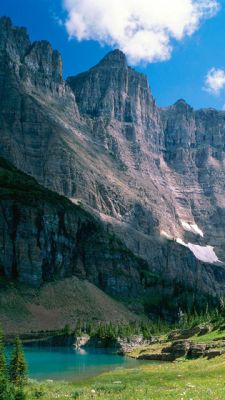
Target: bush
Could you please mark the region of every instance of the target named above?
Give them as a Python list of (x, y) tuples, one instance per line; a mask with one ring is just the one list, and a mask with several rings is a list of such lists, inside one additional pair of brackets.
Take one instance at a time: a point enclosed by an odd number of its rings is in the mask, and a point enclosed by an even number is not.
[(84, 392), (84, 390), (82, 389), (79, 389), (75, 390), (72, 394), (72, 399), (75, 399), (73, 400), (78, 399), (80, 398), (80, 397)]
[(15, 395), (15, 400), (26, 400), (26, 396), (22, 388), (20, 388), (16, 390)]
[(36, 388), (34, 392), (34, 395), (35, 399), (39, 399), (44, 396), (44, 392), (42, 388)]

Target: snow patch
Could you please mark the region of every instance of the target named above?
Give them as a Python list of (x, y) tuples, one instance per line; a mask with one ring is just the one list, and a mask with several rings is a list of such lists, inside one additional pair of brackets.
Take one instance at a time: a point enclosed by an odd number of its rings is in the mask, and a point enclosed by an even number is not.
[(181, 220), (182, 227), (187, 231), (192, 232), (192, 233), (200, 235), (202, 237), (204, 236), (203, 231), (199, 228), (197, 224), (189, 223), (183, 220)]
[(182, 245), (186, 247), (188, 247), (187, 243), (186, 245), (185, 243), (181, 238), (177, 238), (176, 241), (177, 243)]
[(82, 204), (81, 203), (81, 199), (77, 198), (70, 198), (70, 200), (73, 204), (78, 205)]
[(186, 244), (182, 239), (178, 238), (176, 240), (177, 243), (186, 247), (190, 249), (190, 250), (194, 255), (197, 259), (203, 262), (212, 263), (221, 262), (218, 258), (214, 250), (214, 247), (213, 247), (209, 245), (205, 246), (195, 245), (197, 244), (188, 243)]
[(163, 230), (161, 230), (160, 233), (161, 236), (163, 236), (169, 240), (173, 240), (173, 236), (172, 236)]
[(190, 249), (197, 259), (202, 260), (200, 261), (211, 263), (220, 262), (220, 261), (214, 251), (214, 249), (212, 246), (206, 245), (208, 246), (203, 246), (197, 245), (190, 243), (188, 243), (188, 248)]
[(198, 224), (192, 224), (190, 225), (193, 230), (196, 234), (199, 234), (202, 238), (204, 236), (203, 231), (196, 225)]

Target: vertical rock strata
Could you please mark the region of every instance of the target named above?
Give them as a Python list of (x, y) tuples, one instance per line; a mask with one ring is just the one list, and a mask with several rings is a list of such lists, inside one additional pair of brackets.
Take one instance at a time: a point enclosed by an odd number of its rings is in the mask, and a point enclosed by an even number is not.
[[(148, 264), (148, 274), (141, 272), (137, 264), (130, 272), (130, 261), (118, 267), (116, 262), (110, 263), (113, 273), (109, 278), (112, 292), (120, 287), (125, 296), (128, 290), (125, 283), (134, 280), (135, 291), (157, 288), (157, 283), (152, 283), (149, 273), (159, 276), (167, 288), (177, 286), (216, 297), (224, 295), (225, 279), (225, 230), (223, 222), (225, 211), (225, 152), (225, 113), (210, 109), (194, 110), (183, 100), (179, 100), (172, 106), (162, 109), (157, 107), (145, 76), (129, 67), (124, 54), (118, 50), (112, 51), (90, 70), (64, 81), (62, 75), (62, 63), (60, 54), (45, 41), (31, 43), (25, 29), (14, 27), (9, 18), (3, 17), (0, 22), (0, 154), (21, 170), (33, 176), (40, 184), (69, 198), (76, 204), (80, 202), (86, 210), (100, 220), (107, 232), (118, 237), (122, 245)], [(84, 266), (68, 244), (77, 233), (76, 223), (62, 220), (57, 211), (45, 205), (40, 218), (41, 234), (38, 229), (36, 212), (29, 210), (22, 212), (21, 221), (30, 219), (31, 225), (22, 224), (15, 232), (13, 227), (7, 230), (12, 218), (13, 203), (2, 202), (1, 243), (5, 243), (3, 254), (10, 250), (11, 259), (1, 255), (0, 264), (9, 276), (18, 274), (15, 260), (20, 252), (20, 275), (23, 281), (39, 283), (56, 275), (78, 274), (79, 265), (85, 276), (98, 285), (105, 285), (105, 272), (108, 267), (107, 261), (102, 262), (103, 275), (98, 271), (97, 275), (87, 272), (95, 268), (95, 256), (91, 254)], [(70, 240), (60, 233), (68, 222)], [(45, 254), (47, 268), (43, 270), (43, 254)], [(123, 285), (116, 277), (124, 275)], [(16, 235), (16, 244), (12, 234)], [(49, 235), (54, 238), (52, 243)]]

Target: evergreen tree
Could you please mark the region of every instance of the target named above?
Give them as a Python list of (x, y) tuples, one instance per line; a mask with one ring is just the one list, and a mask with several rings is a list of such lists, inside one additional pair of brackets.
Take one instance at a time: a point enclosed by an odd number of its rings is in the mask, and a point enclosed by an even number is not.
[(72, 333), (70, 332), (72, 332), (70, 327), (69, 324), (66, 324), (62, 331), (63, 335), (68, 336)]
[(14, 348), (12, 352), (11, 360), (10, 365), (10, 378), (12, 382), (13, 383), (17, 386), (22, 386), (26, 383), (27, 379), (27, 367), (23, 350), (22, 345), (22, 344), (19, 338), (17, 337), (15, 341)]
[(76, 336), (82, 336), (83, 332), (83, 325), (80, 319), (78, 319), (76, 325), (75, 332)]
[(14, 391), (12, 386), (9, 381), (7, 367), (5, 355), (5, 353), (4, 338), (2, 330), (0, 328), (0, 399), (3, 400), (14, 400)]
[(15, 400), (15, 393), (14, 389), (12, 385), (9, 381), (8, 377), (0, 373), (0, 399), (3, 400)]

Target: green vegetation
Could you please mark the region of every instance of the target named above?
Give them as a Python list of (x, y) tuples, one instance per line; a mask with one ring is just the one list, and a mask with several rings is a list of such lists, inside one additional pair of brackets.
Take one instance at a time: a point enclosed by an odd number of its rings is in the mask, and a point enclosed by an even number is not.
[(220, 357), (209, 361), (202, 359), (172, 363), (150, 364), (140, 364), (138, 368), (126, 369), (120, 368), (87, 381), (75, 384), (63, 382), (42, 383), (32, 382), (27, 387), (27, 400), (33, 400), (39, 398), (43, 400), (55, 399), (62, 400), (66, 398), (82, 400), (87, 400), (95, 398), (105, 400), (167, 400), (224, 400), (225, 364), (225, 357)]
[(145, 339), (153, 335), (158, 335), (170, 331), (171, 326), (165, 322), (160, 319), (156, 321), (143, 320), (126, 323), (121, 322), (121, 323), (114, 324), (111, 322), (107, 323), (101, 322), (96, 322), (92, 321), (87, 323), (79, 319), (76, 323), (75, 329), (70, 328), (67, 324), (63, 330), (58, 332), (59, 335), (70, 334), (74, 334), (74, 336), (81, 336), (86, 334), (92, 337), (97, 337), (104, 340), (106, 339), (113, 340), (119, 337), (128, 337), (134, 335), (143, 335)]
[[(152, 320), (145, 319), (126, 323), (121, 322), (116, 324), (111, 322), (108, 323), (93, 321), (88, 322), (78, 319), (73, 330), (68, 324), (67, 324), (63, 330), (58, 332), (58, 334), (74, 334), (75, 336), (79, 336), (86, 334), (104, 339), (114, 339), (118, 337), (128, 337), (134, 335), (143, 335), (145, 339), (153, 335), (159, 335), (167, 333), (177, 329), (189, 329), (202, 324), (212, 324), (214, 327), (214, 331), (224, 325), (225, 327), (225, 310), (224, 303), (221, 299), (220, 307), (209, 311), (207, 306), (205, 312), (184, 313), (180, 308), (176, 322), (169, 323), (162, 319)], [(220, 335), (222, 337), (221, 332)]]
[(163, 279), (159, 276), (152, 274), (147, 271), (142, 271), (143, 282), (144, 286), (148, 289), (143, 297), (142, 302), (146, 315), (152, 314), (157, 315), (163, 318), (165, 311), (176, 320), (178, 311), (180, 308), (189, 315), (204, 313), (206, 309), (213, 310), (220, 307), (218, 299), (208, 295), (199, 292), (186, 284), (179, 282), (174, 282), (172, 287), (168, 280)]
[(178, 315), (178, 322), (175, 326), (175, 327), (183, 329), (187, 329), (202, 324), (212, 323), (216, 330), (216, 326), (220, 327), (225, 324), (225, 306), (224, 299), (220, 298), (220, 303), (217, 308), (216, 306), (214, 309), (209, 309), (209, 307), (207, 303), (204, 311), (198, 312), (195, 309), (193, 313), (189, 313), (183, 312), (180, 308)]
[(201, 341), (201, 343), (205, 343), (214, 341), (219, 340), (224, 340), (225, 336), (225, 326), (223, 330), (219, 329), (214, 329), (211, 331), (210, 331), (203, 335), (193, 335), (190, 339), (195, 342), (197, 342)]
[(22, 347), (20, 340), (17, 338), (15, 341), (11, 362), (9, 366), (7, 366), (5, 355), (4, 338), (2, 333), (0, 330), (0, 400), (25, 400), (26, 396), (24, 390), (24, 386), (27, 382), (27, 369)]
[[(2, 333), (0, 339), (0, 400), (33, 400), (37, 399), (48, 400), (52, 398), (61, 400), (67, 398), (71, 399), (86, 400), (94, 398), (108, 400), (127, 400), (132, 398), (136, 400), (165, 400), (186, 400), (224, 400), (225, 366), (225, 356), (217, 357), (211, 360), (200, 358), (196, 360), (186, 360), (181, 358), (172, 363), (152, 363), (148, 362), (140, 363), (136, 368), (128, 369), (118, 368), (111, 372), (79, 383), (50, 381), (43, 382), (27, 381), (27, 371), (20, 339), (16, 339), (12, 355), (10, 367), (8, 372), (4, 355), (4, 343)], [(200, 336), (194, 333), (189, 339), (195, 341), (211, 341), (218, 338), (224, 337), (225, 325), (225, 315), (222, 301), (221, 310), (215, 310), (212, 314), (208, 310), (203, 314), (197, 314), (191, 315), (185, 314), (180, 311), (179, 320), (172, 328), (160, 321), (154, 323), (149, 321), (114, 325), (110, 323), (86, 323), (81, 320), (77, 321), (75, 332), (68, 324), (57, 334), (61, 335), (82, 334), (87, 333), (106, 339), (114, 339), (118, 336), (126, 336), (146, 333), (146, 337), (151, 333), (160, 334), (160, 342), (151, 345), (151, 352), (160, 352), (168, 343), (167, 334), (172, 334), (171, 330), (176, 328), (176, 332), (183, 332), (198, 325), (211, 325), (211, 330)], [(132, 356), (136, 356), (144, 351), (139, 349), (134, 350)], [(14, 388), (10, 382), (14, 381)]]
[(104, 341), (107, 346), (107, 340), (110, 346), (112, 341), (116, 340), (118, 337), (122, 338), (129, 337), (135, 335), (142, 335), (146, 339), (153, 335), (160, 335), (170, 331), (172, 327), (162, 320), (154, 321), (143, 320), (137, 321), (115, 323), (109, 322), (102, 322), (92, 321), (88, 322), (78, 319), (73, 329), (69, 324), (66, 324), (64, 328), (60, 330), (32, 332), (26, 334), (21, 336), (24, 342), (29, 341), (35, 341), (42, 340), (46, 339), (50, 337), (63, 337), (72, 336), (77, 337), (87, 335), (91, 337), (95, 337)]
[(24, 354), (23, 351), (22, 344), (18, 336), (15, 340), (14, 348), (12, 352), (11, 360), (10, 365), (10, 378), (14, 385), (21, 387), (26, 383), (27, 377), (27, 367)]
[[(93, 320), (87, 322), (83, 320), (79, 319), (74, 323), (72, 325), (66, 324), (64, 328), (60, 330), (32, 332), (23, 336), (23, 340), (34, 340), (40, 338), (46, 338), (50, 336), (78, 336), (87, 335), (108, 341), (112, 341), (119, 337), (123, 338), (135, 335), (143, 335), (144, 339), (148, 339), (152, 336), (166, 335), (175, 330), (187, 330), (199, 325), (212, 325), (213, 329), (212, 332), (207, 333), (206, 338), (213, 339), (217, 337), (220, 338), (224, 337), (223, 331), (221, 331), (221, 327), (225, 326), (225, 312), (222, 302), (220, 309), (216, 309), (213, 311), (208, 311), (208, 309), (203, 313), (196, 313), (193, 314), (183, 313), (180, 309), (177, 321), (169, 323), (161, 319), (153, 320), (143, 319), (127, 322), (101, 322)], [(201, 336), (202, 341), (206, 336)], [(195, 340), (195, 336), (193, 336), (193, 340)]]
[(6, 363), (5, 353), (4, 348), (4, 338), (3, 333), (0, 329), (0, 374), (5, 375), (6, 375), (7, 368)]
[(3, 400), (14, 400), (14, 397), (13, 388), (9, 380), (7, 367), (6, 362), (4, 344), (4, 339), (2, 331), (0, 331), (0, 399)]

